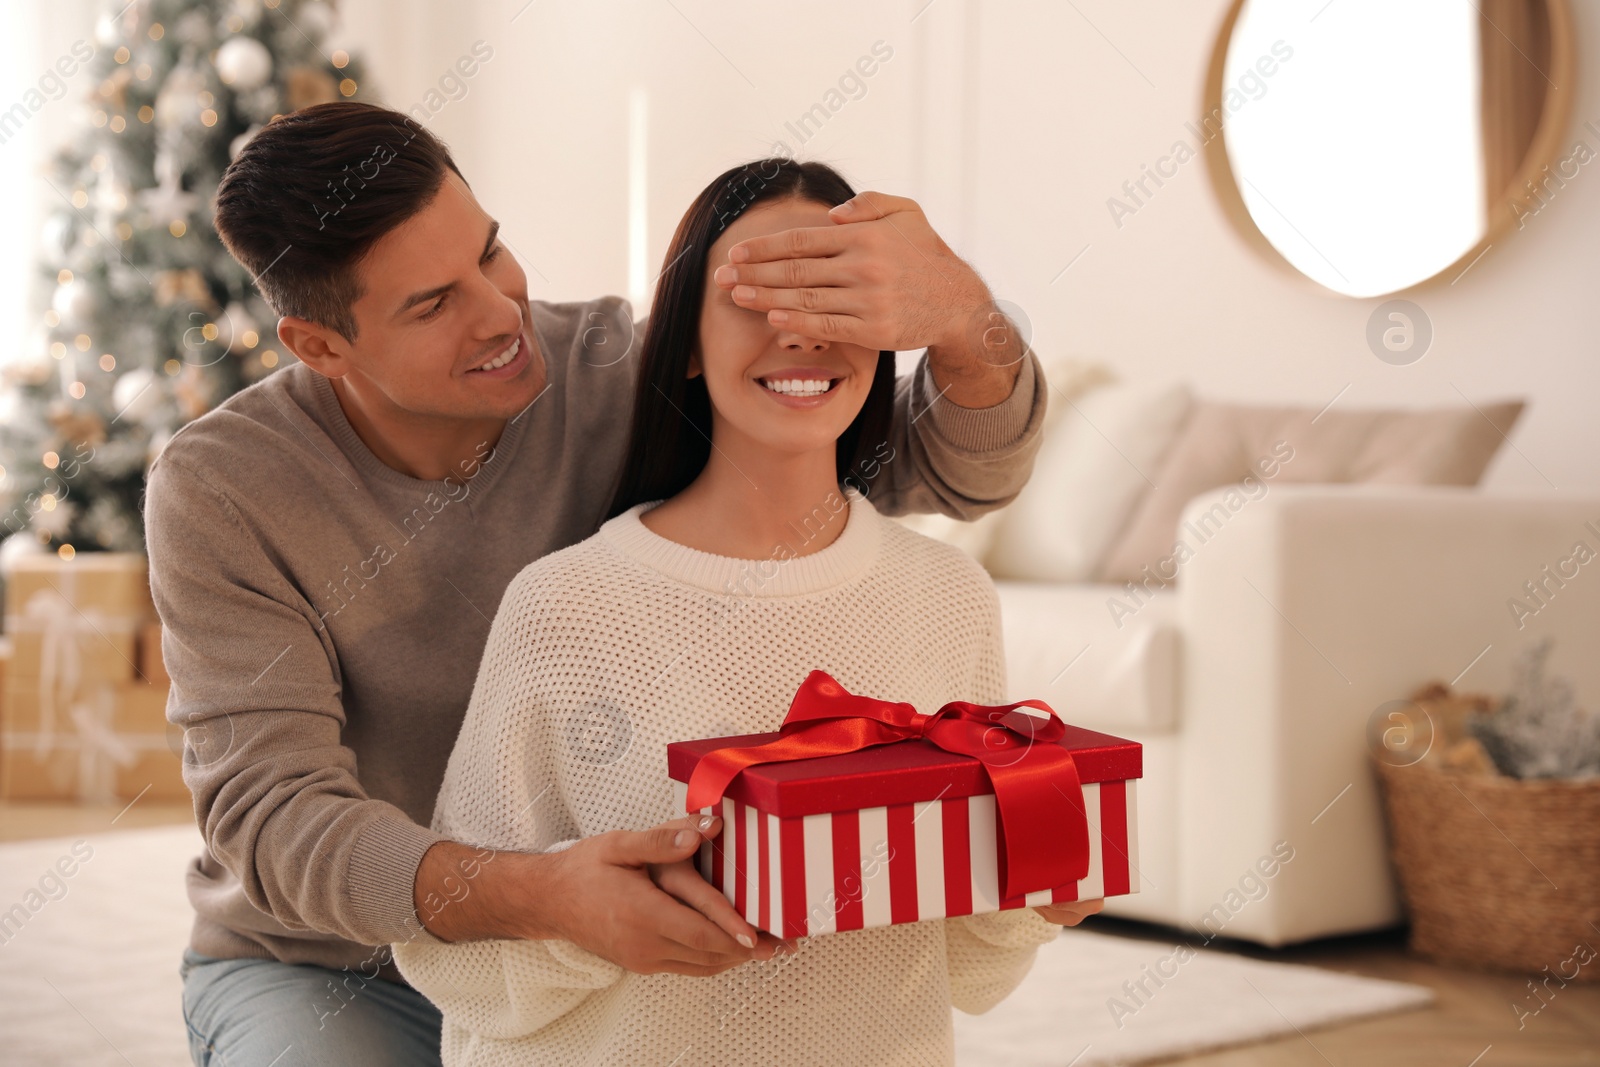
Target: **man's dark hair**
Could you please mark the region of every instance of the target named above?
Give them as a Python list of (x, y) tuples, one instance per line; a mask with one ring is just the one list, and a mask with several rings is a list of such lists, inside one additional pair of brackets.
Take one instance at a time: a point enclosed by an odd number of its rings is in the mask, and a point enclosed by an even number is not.
[(310, 106), (274, 120), (250, 139), (224, 173), (216, 198), (215, 228), (230, 253), (254, 276), (260, 292), (278, 314), (302, 318), (328, 328), (353, 341), (358, 333), (351, 307), (362, 295), (357, 265), (380, 238), (424, 209), (441, 189), (447, 168), (461, 175), (443, 142), (409, 116), (372, 104), (343, 101)]
[[(703, 471), (711, 451), (712, 407), (703, 376), (688, 378), (689, 361), (698, 335), (710, 249), (722, 232), (747, 210), (757, 204), (786, 199), (813, 201), (832, 208), (856, 195), (844, 178), (825, 164), (772, 157), (729, 169), (710, 183), (687, 209), (667, 250), (663, 272), (649, 314), (636, 387), (629, 445), (609, 514), (616, 515), (639, 503), (667, 499), (684, 490)], [(836, 442), (836, 473), (841, 482), (875, 458), (890, 429), (894, 403), (895, 353), (880, 353), (864, 407)]]

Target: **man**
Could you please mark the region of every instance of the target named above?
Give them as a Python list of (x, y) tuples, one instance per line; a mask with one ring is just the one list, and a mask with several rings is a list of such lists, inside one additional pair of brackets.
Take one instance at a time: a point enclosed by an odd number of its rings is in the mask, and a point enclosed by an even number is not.
[[(187, 873), (196, 922), (184, 962), (185, 1006), (196, 1063), (437, 1063), (439, 1015), (397, 975), (387, 945), (410, 938), (564, 938), (634, 971), (711, 974), (783, 948), (748, 925), (685, 862), (718, 824), (685, 818), (645, 832), (605, 834), (551, 855), (498, 853), (443, 839), (427, 827), (495, 609), (510, 579), (530, 561), (589, 536), (604, 518), (624, 451), (634, 374), (632, 315), (615, 297), (562, 306), (529, 301), (525, 277), (441, 143), (409, 118), (371, 105), (343, 102), (304, 109), (264, 128), (225, 173), (217, 198), (217, 231), (279, 314), (278, 337), (300, 360), (176, 434), (152, 469), (145, 508), (152, 581), (173, 688), (168, 717), (186, 729), (185, 776), (208, 847)], [(1042, 378), (972, 270), (950, 252), (911, 201), (867, 192), (835, 210), (833, 228), (796, 230), (736, 246), (715, 279), (739, 303), (808, 338), (929, 352), (897, 391), (895, 424), (880, 468), (859, 476), (880, 509), (974, 516), (1014, 497), (1030, 469), (1044, 407)], [(621, 724), (577, 719), (568, 738), (584, 758), (608, 758), (592, 731)]]

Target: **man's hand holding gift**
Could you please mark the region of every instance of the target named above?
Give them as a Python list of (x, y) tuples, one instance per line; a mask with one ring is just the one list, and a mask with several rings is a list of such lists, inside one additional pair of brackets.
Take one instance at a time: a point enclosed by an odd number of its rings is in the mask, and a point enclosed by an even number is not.
[(644, 831), (616, 831), (584, 839), (551, 853), (487, 852), (444, 840), (425, 853), (415, 884), (415, 903), (431, 935), (449, 942), (489, 939), (564, 939), (634, 972), (706, 976), (794, 949), (792, 945), (759, 930), (739, 916), (727, 899), (702, 879), (692, 861), (702, 842), (715, 838), (722, 830), (721, 818), (691, 815)]

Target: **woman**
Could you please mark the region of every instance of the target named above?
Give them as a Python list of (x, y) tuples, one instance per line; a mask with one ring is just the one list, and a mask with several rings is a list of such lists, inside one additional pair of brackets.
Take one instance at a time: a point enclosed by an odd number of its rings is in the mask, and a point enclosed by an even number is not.
[[(826, 165), (770, 159), (728, 171), (699, 194), (675, 233), (644, 341), (629, 453), (610, 519), (593, 538), (529, 565), (506, 591), (439, 798), (433, 826), (452, 837), (496, 848), (548, 850), (610, 830), (650, 826), (674, 816), (665, 756), (669, 741), (777, 729), (797, 686), (813, 668), (826, 669), (850, 690), (935, 708), (953, 698), (1000, 704), (1005, 695), (997, 598), (984, 572), (966, 556), (881, 518), (863, 493), (883, 463), (894, 382), (893, 354), (803, 337), (737, 305), (708, 276), (739, 241), (796, 227), (829, 225), (827, 210), (854, 192)], [(984, 1012), (1025, 976), (1038, 946), (1097, 907), (1097, 902), (896, 926), (810, 938), (791, 953), (710, 976), (636, 975), (563, 941), (501, 941), (450, 945), (425, 936), (395, 949), (402, 972), (444, 1011), (443, 1058), (446, 1063), (951, 1063), (950, 1006)]]

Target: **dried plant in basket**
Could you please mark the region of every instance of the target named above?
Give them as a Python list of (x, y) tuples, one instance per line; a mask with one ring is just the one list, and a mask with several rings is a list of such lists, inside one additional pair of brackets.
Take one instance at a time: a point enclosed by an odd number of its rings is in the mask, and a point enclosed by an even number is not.
[(1545, 637), (1525, 648), (1516, 659), (1513, 689), (1497, 712), (1477, 711), (1467, 717), (1466, 728), (1476, 738), (1501, 773), (1519, 779), (1579, 779), (1600, 776), (1600, 717), (1578, 706), (1570, 683), (1564, 678), (1546, 676), (1546, 662), (1554, 642)]

